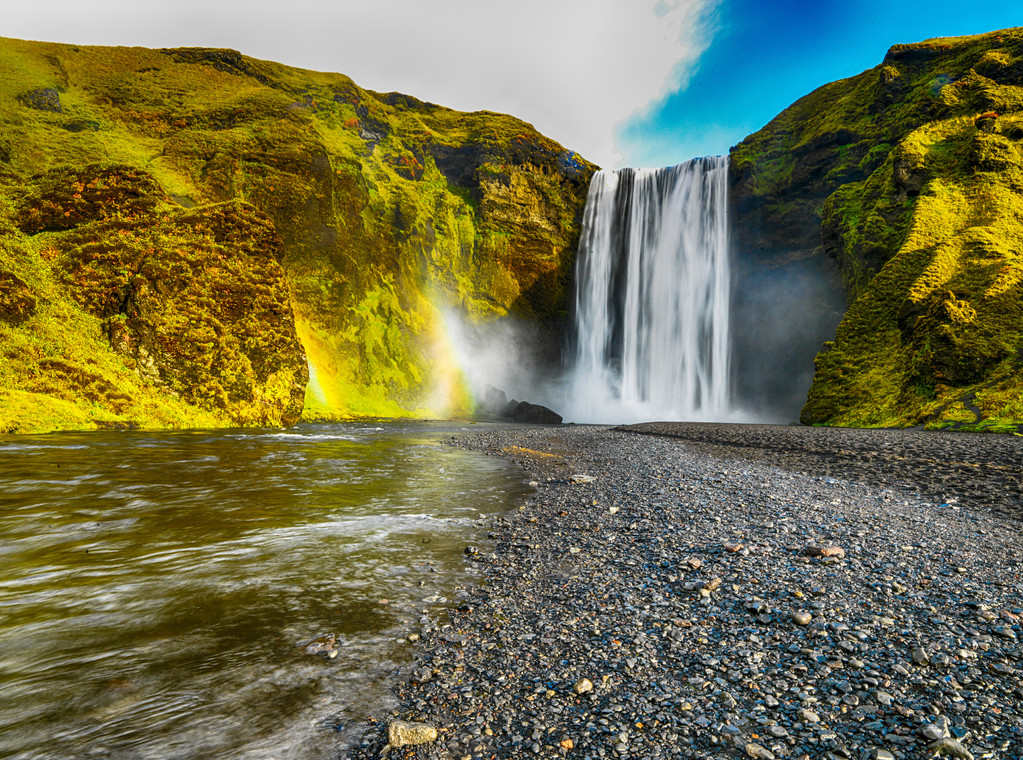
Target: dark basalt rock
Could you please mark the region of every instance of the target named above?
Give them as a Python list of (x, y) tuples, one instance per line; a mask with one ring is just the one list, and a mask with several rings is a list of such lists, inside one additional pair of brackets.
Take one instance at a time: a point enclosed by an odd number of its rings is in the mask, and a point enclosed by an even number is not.
[(229, 49), (192, 47), (164, 49), (161, 52), (169, 56), (177, 63), (195, 64), (203, 64), (208, 65), (220, 71), (238, 76), (250, 77), (264, 85), (278, 89), (284, 89), (279, 83), (274, 81), (264, 73), (258, 70), (252, 61), (244, 56), (237, 50)]
[(58, 113), (63, 112), (58, 90), (54, 88), (39, 88), (22, 94), (18, 99), (24, 106), (37, 110)]
[(66, 130), (70, 132), (99, 131), (100, 125), (98, 121), (87, 119), (72, 119), (61, 126)]
[(31, 317), (36, 312), (36, 300), (27, 284), (11, 272), (0, 271), (0, 321), (12, 325), (19, 325)]
[(508, 400), (505, 392), (493, 386), (488, 386), (483, 399), (478, 408), (477, 413), (481, 419), (495, 420), (504, 420), (527, 424), (546, 424), (557, 425), (563, 422), (562, 416), (544, 406), (524, 401)]
[(547, 407), (523, 401), (519, 402), (512, 400), (505, 409), (503, 417), (519, 423), (559, 425), (563, 422), (563, 417)]

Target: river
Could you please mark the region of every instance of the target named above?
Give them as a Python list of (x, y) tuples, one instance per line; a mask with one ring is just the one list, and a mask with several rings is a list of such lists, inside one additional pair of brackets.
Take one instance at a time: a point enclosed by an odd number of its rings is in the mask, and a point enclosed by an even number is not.
[[(218, 431), (151, 433), (82, 433), (0, 438), (0, 756), (15, 758), (333, 758), (358, 735), (362, 719), (388, 710), (396, 673), (412, 656), (407, 637), (423, 615), (439, 618), (458, 586), (472, 580), (462, 550), (485, 534), (480, 518), (508, 509), (529, 491), (520, 473), (504, 461), (444, 445), (457, 424), (306, 425), (287, 431)], [(309, 641), (335, 635), (336, 657), (306, 652)]]

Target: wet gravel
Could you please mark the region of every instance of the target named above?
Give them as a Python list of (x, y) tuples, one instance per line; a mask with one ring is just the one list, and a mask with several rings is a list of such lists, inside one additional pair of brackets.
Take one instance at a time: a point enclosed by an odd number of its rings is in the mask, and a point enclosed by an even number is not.
[[(1018, 495), (1020, 438), (989, 436), (977, 448), (921, 433), (900, 453), (906, 466), (864, 466), (859, 458), (891, 443), (888, 431), (833, 431), (800, 447), (777, 432), (767, 442), (680, 439), (594, 427), (483, 429), (451, 443), (511, 458), (522, 465), (537, 491), (517, 512), (490, 521), (491, 545), (466, 549), (485, 577), (438, 625), (425, 616), (411, 636), (416, 652), (411, 674), (399, 688), (400, 708), (392, 715), (376, 716), (354, 758), (377, 758), (386, 742), (386, 723), (394, 718), (428, 722), (440, 730), (436, 742), (390, 750), (391, 758), (814, 758), (839, 759), (928, 757), (1023, 758), (1023, 536), (1010, 499), (991, 499), (991, 488)], [(975, 462), (953, 481), (940, 478), (949, 462)], [(742, 438), (741, 425), (722, 432)]]
[(621, 430), (682, 439), (694, 444), (704, 444), (703, 451), (720, 457), (771, 463), (797, 471), (835, 476), (872, 484), (881, 483), (906, 489), (926, 499), (940, 502), (953, 495), (980, 508), (992, 509), (1023, 520), (1023, 435), (1008, 435), (912, 430), (841, 429), (792, 426), (654, 422), (622, 427)]

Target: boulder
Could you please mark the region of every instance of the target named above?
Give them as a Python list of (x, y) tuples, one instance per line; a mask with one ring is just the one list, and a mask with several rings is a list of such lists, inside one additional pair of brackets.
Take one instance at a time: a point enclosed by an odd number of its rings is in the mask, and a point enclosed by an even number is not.
[(524, 401), (508, 400), (507, 395), (504, 391), (493, 386), (487, 386), (482, 402), (478, 405), (477, 414), (481, 419), (492, 419), (505, 420), (528, 424), (562, 424), (563, 417), (547, 407)]
[(563, 417), (547, 407), (524, 401), (517, 402), (513, 399), (506, 407), (502, 416), (518, 423), (560, 425), (563, 421)]

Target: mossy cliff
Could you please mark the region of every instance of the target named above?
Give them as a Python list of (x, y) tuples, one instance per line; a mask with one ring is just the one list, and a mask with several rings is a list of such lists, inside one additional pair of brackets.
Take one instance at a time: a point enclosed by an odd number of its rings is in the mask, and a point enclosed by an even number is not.
[(813, 91), (732, 150), (732, 194), (738, 250), (776, 265), (799, 258), (830, 257), (839, 264), (849, 305), (835, 336), (818, 354), (813, 382), (801, 416), (803, 422), (858, 426), (947, 425), (999, 429), (1023, 422), (1023, 28), (989, 34), (892, 47), (879, 67)]
[(342, 75), (306, 71), (248, 58), (231, 50), (80, 47), (0, 38), (0, 432), (115, 426), (154, 427), (285, 424), (299, 419), (421, 415), (466, 411), (469, 403), (445, 346), (440, 313), (450, 307), (479, 322), (513, 313), (540, 325), (555, 345), (560, 341), (582, 209), (593, 166), (517, 119), (489, 112), (461, 113), (398, 94), (366, 91)]

